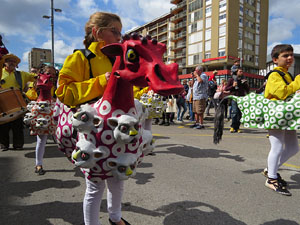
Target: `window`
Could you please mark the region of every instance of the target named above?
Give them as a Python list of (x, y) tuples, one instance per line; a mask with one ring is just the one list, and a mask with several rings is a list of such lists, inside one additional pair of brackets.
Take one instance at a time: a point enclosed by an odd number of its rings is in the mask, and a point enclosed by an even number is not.
[(219, 36), (223, 36), (226, 35), (226, 24), (219, 26)]
[(206, 7), (205, 14), (206, 17), (212, 16), (211, 15), (212, 8), (213, 7), (210, 6)]
[(260, 25), (256, 24), (256, 33), (258, 33), (259, 35), (260, 31)]
[(189, 36), (189, 44), (191, 44), (197, 42), (202, 41), (203, 33), (201, 30), (200, 32), (196, 32), (190, 35)]
[(243, 5), (240, 5), (240, 12), (239, 10), (241, 16), (242, 14), (243, 16)]
[(226, 11), (225, 13), (221, 13), (219, 16), (219, 24), (225, 23), (226, 21)]
[(220, 39), (219, 37), (219, 49), (221, 49), (225, 48), (225, 43), (226, 45), (225, 40), (226, 40), (225, 37), (221, 37)]
[(205, 59), (211, 58), (211, 53), (205, 53)]
[(198, 63), (200, 63), (202, 59), (201, 55), (197, 54), (196, 55), (192, 55), (188, 56), (188, 65), (200, 64)]
[(203, 15), (203, 11), (202, 10), (198, 10), (198, 11), (193, 12), (189, 14), (189, 20), (190, 24), (192, 22), (198, 21), (196, 20), (202, 19)]
[(221, 2), (220, 0), (219, 6), (219, 10), (220, 12), (225, 11), (226, 11), (226, 1), (222, 0)]
[(193, 58), (193, 64), (199, 64), (200, 62), (200, 56), (198, 55), (194, 55)]
[(257, 4), (256, 11), (259, 12), (260, 12), (260, 2), (257, 2)]
[(197, 26), (198, 30), (197, 28), (198, 31), (203, 29), (203, 20), (199, 20), (201, 21), (197, 21)]
[(255, 54), (258, 55), (259, 53), (259, 46), (257, 44), (255, 47)]
[(244, 1), (250, 5), (254, 6), (255, 4), (254, 5), (254, 0), (246, 0)]
[(212, 4), (212, 0), (206, 0), (205, 3), (207, 5), (208, 5)]
[(194, 13), (194, 21), (198, 21), (198, 20), (203, 18), (203, 11), (201, 10), (197, 11)]
[(247, 27), (251, 27), (249, 28), (255, 29), (255, 26), (253, 22), (246, 20), (245, 21), (245, 26)]
[(243, 17), (241, 15), (239, 18), (239, 26), (242, 27), (243, 27)]
[(205, 50), (206, 52), (211, 50), (211, 41), (206, 41), (205, 44)]
[(257, 56), (255, 56), (255, 66), (258, 66), (259, 62), (259, 57)]
[(259, 44), (260, 40), (260, 38), (258, 34), (256, 34), (255, 39), (255, 43), (258, 44)]
[(242, 40), (243, 38), (243, 29), (241, 28), (239, 28), (239, 40)]
[(190, 25), (191, 29), (191, 32), (189, 33), (192, 33), (197, 31), (197, 23), (194, 23)]
[(245, 14), (251, 16), (249, 17), (254, 17), (254, 12), (250, 9), (245, 8)]
[(211, 38), (211, 29), (209, 29), (205, 31), (205, 40), (210, 40)]
[(202, 42), (199, 43), (193, 44), (192, 44), (188, 46), (188, 53), (191, 54), (195, 54), (201, 52), (202, 52)]
[(258, 12), (256, 15), (256, 23), (259, 23), (260, 21), (260, 14)]
[(244, 44), (244, 48), (252, 51), (254, 50), (254, 46), (252, 44), (245, 42)]
[(219, 50), (218, 55), (219, 57), (224, 56), (225, 56), (225, 50)]
[(203, 0), (198, 0), (191, 2), (189, 5), (189, 9), (190, 13), (192, 11), (194, 11), (203, 7)]
[(254, 40), (254, 34), (248, 31), (245, 31), (245, 37), (250, 39), (253, 40)]
[(211, 27), (211, 16), (210, 18), (206, 18), (206, 26), (204, 27), (209, 28)]

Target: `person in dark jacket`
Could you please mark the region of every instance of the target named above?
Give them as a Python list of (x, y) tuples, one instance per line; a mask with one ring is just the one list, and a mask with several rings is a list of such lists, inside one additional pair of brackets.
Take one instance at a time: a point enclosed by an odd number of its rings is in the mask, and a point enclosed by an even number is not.
[[(247, 80), (243, 78), (243, 72), (242, 68), (238, 68), (237, 71), (237, 76), (229, 79), (225, 91), (230, 91), (230, 95), (240, 96), (244, 96), (249, 93), (250, 88), (249, 87)], [(236, 132), (241, 133), (240, 126), (241, 113), (235, 101), (231, 101), (231, 116), (232, 122), (230, 130), (231, 134)]]

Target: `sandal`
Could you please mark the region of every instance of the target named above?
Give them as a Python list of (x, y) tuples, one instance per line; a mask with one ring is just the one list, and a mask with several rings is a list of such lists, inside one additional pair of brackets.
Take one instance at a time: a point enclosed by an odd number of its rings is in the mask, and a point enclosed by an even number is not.
[(37, 165), (35, 168), (35, 173), (37, 173), (39, 175), (43, 175), (46, 173), (45, 169), (44, 171), (42, 167), (37, 168)]
[[(130, 223), (128, 223), (125, 219), (121, 218), (121, 219), (125, 224), (126, 225), (130, 225)], [(109, 221), (111, 225), (116, 225), (116, 223), (111, 221), (110, 217), (109, 220)]]
[[(279, 183), (282, 183), (280, 184), (284, 187), (288, 187), (288, 183), (283, 179), (279, 173), (277, 173), (277, 179)], [(262, 173), (267, 179), (268, 177), (268, 170), (269, 169), (265, 168)]]
[(269, 178), (266, 180), (265, 186), (280, 194), (287, 196), (291, 196), (292, 194), (285, 188), (287, 187), (282, 186), (281, 182), (280, 184), (278, 180), (279, 179), (275, 179)]

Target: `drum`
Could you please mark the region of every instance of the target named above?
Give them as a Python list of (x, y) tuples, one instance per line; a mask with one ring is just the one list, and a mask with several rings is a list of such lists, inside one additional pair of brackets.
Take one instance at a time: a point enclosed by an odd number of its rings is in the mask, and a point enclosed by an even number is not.
[(0, 89), (0, 124), (4, 124), (12, 121), (17, 119), (26, 113), (26, 103), (24, 99), (20, 90), (18, 89), (12, 88), (8, 88), (10, 89)]

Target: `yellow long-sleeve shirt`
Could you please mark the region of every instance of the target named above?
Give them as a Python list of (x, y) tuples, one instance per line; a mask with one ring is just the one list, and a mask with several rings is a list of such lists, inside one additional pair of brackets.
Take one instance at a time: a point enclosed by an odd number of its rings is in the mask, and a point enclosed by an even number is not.
[(89, 50), (96, 55), (95, 57), (90, 60), (92, 71), (94, 77), (90, 79), (90, 74), (89, 63), (87, 59), (81, 51), (77, 51), (67, 57), (61, 70), (59, 74), (59, 79), (58, 86), (56, 91), (56, 95), (62, 103), (72, 107), (76, 107), (78, 105), (93, 99), (97, 97), (101, 97), (103, 94), (107, 84), (107, 81), (105, 77), (105, 72), (111, 72), (112, 66), (110, 61), (107, 56), (102, 53), (100, 49), (104, 46), (104, 42), (94, 42), (90, 45)]
[(2, 88), (9, 88), (11, 87), (20, 88), (23, 90), (24, 90), (25, 85), (30, 81), (35, 81), (35, 74), (22, 71), (20, 71), (21, 75), (22, 83), (22, 87), (20, 87), (20, 86), (17, 81), (15, 77), (14, 72), (9, 73), (4, 67), (2, 70), (2, 75), (1, 80), (5, 80), (4, 81), (2, 85), (1, 84)]
[(294, 93), (298, 90), (300, 89), (300, 76), (296, 76), (295, 80), (293, 81), (289, 74), (287, 69), (282, 67), (275, 67), (274, 70), (278, 70), (284, 72), (285, 74), (284, 78), (289, 84), (287, 85), (280, 74), (277, 72), (272, 72), (269, 76), (266, 86), (264, 96), (269, 99), (274, 100), (283, 100), (287, 98), (290, 95)]

